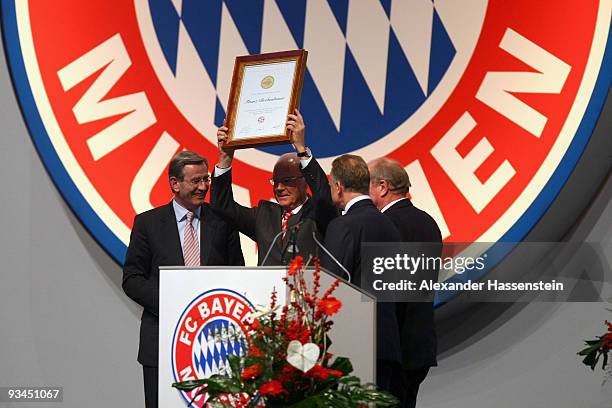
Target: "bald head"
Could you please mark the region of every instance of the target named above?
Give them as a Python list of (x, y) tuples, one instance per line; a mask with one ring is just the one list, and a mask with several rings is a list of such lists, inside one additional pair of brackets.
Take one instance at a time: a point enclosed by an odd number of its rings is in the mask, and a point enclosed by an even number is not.
[(274, 167), (273, 172), (273, 177), (278, 180), (288, 177), (297, 177), (302, 176), (300, 169), (300, 159), (298, 158), (296, 153), (286, 153), (279, 157)]

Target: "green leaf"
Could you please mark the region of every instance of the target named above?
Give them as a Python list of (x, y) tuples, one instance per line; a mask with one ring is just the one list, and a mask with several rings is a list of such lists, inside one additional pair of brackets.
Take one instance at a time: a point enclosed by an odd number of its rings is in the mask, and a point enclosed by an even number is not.
[(332, 344), (332, 341), (328, 334), (325, 334), (326, 340), (326, 347), (328, 351), (331, 346)]
[(593, 371), (598, 361), (597, 350), (594, 350), (594, 351), (590, 353), (583, 359), (583, 363), (588, 366), (589, 366)]
[(240, 367), (240, 357), (237, 356), (232, 354), (228, 354), (227, 357), (232, 373), (232, 378), (236, 379), (240, 379), (241, 370)]
[(318, 408), (322, 406), (321, 404), (322, 402), (319, 395), (315, 395), (306, 398), (301, 401), (296, 403), (289, 406), (289, 408)]
[(577, 353), (579, 355), (587, 355), (595, 351), (595, 352), (601, 348), (597, 345), (592, 345), (594, 346), (590, 346), (582, 350)]
[(360, 380), (358, 377), (354, 376), (346, 376), (339, 379), (339, 382), (348, 386), (359, 386), (360, 384)]
[(176, 388), (182, 391), (190, 391), (203, 385), (206, 384), (207, 380), (187, 380), (189, 381), (176, 382), (172, 384), (172, 387)]
[(208, 393), (211, 401), (221, 394), (236, 394), (243, 391), (239, 380), (219, 375), (214, 375), (207, 379), (185, 381), (173, 384), (173, 387), (183, 391), (191, 391), (197, 387), (204, 386), (194, 397), (191, 402), (199, 395), (206, 393)]
[(331, 364), (329, 368), (341, 371), (343, 375), (347, 375), (351, 373), (353, 371), (353, 367), (349, 359), (345, 357), (337, 357), (333, 363)]
[(362, 385), (357, 377), (342, 377), (338, 382), (340, 386), (336, 389), (329, 388), (306, 398), (289, 406), (289, 408), (357, 408), (369, 403), (374, 403), (378, 407), (390, 407), (397, 406), (398, 400), (391, 395), (383, 391), (377, 389), (374, 384), (368, 384)]
[(212, 397), (222, 393), (236, 394), (242, 391), (241, 385), (239, 381), (235, 379), (222, 376), (218, 375), (214, 375), (207, 380), (207, 385), (206, 390)]

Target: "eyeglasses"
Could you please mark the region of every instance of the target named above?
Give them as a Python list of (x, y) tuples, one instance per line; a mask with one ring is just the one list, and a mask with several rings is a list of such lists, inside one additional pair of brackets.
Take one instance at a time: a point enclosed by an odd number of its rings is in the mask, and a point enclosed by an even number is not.
[(284, 185), (294, 186), (297, 182), (300, 179), (304, 177), (303, 175), (301, 176), (287, 177), (278, 179), (274, 178), (270, 178), (269, 181), (271, 185), (276, 186), (276, 185), (281, 183)]
[(190, 184), (195, 187), (199, 186), (201, 184), (200, 183), (204, 182), (205, 184), (209, 184), (210, 182), (210, 177), (208, 174), (207, 176), (201, 177), (197, 177), (190, 180), (181, 180), (183, 181)]

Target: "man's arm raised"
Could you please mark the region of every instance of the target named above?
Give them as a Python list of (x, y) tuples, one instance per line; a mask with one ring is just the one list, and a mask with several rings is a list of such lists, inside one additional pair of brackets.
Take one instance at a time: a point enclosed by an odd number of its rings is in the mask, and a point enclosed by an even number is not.
[(234, 149), (223, 149), (228, 140), (228, 128), (223, 126), (218, 129), (217, 134), (218, 149), (219, 161), (213, 172), (210, 201), (212, 208), (230, 221), (243, 233), (253, 240), (256, 240), (255, 227), (258, 207), (249, 208), (236, 203), (233, 197), (231, 167), (234, 154)]
[(315, 205), (315, 220), (320, 233), (325, 234), (329, 222), (339, 214), (332, 202), (330, 187), (325, 173), (317, 161), (311, 156), (310, 151), (307, 147), (305, 141), (305, 122), (300, 112), (296, 110), (288, 116), (287, 129), (291, 131), (293, 145), (300, 159), (300, 167), (306, 181), (312, 192)]

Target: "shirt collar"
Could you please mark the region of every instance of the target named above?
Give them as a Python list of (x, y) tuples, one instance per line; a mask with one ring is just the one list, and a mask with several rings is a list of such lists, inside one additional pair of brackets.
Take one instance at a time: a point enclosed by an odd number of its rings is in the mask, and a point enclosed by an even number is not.
[(392, 206), (396, 203), (400, 201), (408, 199), (406, 197), (402, 197), (402, 198), (397, 199), (391, 202), (386, 205), (381, 209), (381, 213), (383, 213)]
[[(185, 209), (184, 207), (179, 204), (174, 199), (172, 200), (174, 212), (175, 213), (176, 221), (180, 222), (187, 218), (186, 217), (189, 210)], [(195, 218), (200, 218), (201, 208), (202, 207), (198, 207), (194, 212), (195, 216)]]
[(301, 209), (303, 208), (304, 204), (308, 201), (308, 197), (306, 197), (306, 200), (301, 204), (297, 207), (290, 211), (289, 212), (293, 215), (294, 215), (298, 214)]
[(371, 198), (367, 195), (362, 195), (355, 197), (348, 202), (345, 207), (343, 211), (342, 210), (342, 215), (345, 215), (354, 204), (360, 201), (367, 199), (371, 200)]

